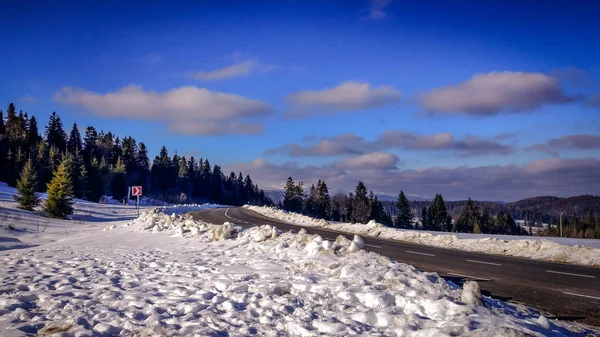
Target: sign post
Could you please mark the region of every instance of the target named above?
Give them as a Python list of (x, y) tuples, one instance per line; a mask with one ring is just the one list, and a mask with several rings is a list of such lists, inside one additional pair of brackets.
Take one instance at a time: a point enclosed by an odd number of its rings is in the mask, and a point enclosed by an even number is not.
[(139, 199), (141, 195), (142, 197), (142, 186), (132, 186), (131, 189), (131, 195), (137, 197), (136, 203), (136, 207), (138, 215), (139, 215)]

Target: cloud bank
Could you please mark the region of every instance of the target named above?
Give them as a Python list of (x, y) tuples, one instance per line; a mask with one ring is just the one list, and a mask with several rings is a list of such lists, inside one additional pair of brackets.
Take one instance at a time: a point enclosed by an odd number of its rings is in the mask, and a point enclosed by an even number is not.
[(63, 88), (53, 96), (54, 100), (62, 104), (81, 107), (97, 116), (111, 118), (121, 118), (158, 121), (166, 123), (169, 130), (176, 133), (195, 135), (210, 136), (228, 134), (256, 134), (261, 132), (261, 125), (255, 121), (273, 114), (273, 110), (269, 105), (261, 101), (248, 99), (237, 95), (211, 91), (206, 89), (190, 86), (173, 89), (163, 93), (145, 90), (135, 85), (129, 85), (114, 92), (106, 93), (100, 93), (67, 87)]
[(528, 150), (545, 152), (550, 154), (557, 155), (558, 150), (585, 150), (600, 149), (600, 135), (595, 135), (580, 134), (576, 135), (569, 135), (558, 138), (551, 139), (545, 142), (534, 145), (528, 148)]
[(305, 118), (310, 116), (326, 114), (336, 112), (352, 111), (383, 107), (398, 102), (401, 96), (399, 91), (389, 86), (372, 87), (369, 83), (348, 81), (331, 88), (324, 89), (319, 91), (307, 90), (291, 94), (286, 97), (287, 101), (294, 107), (286, 116), (290, 118)]
[(554, 158), (533, 161), (523, 166), (510, 165), (506, 166), (493, 165), (476, 167), (462, 166), (452, 168), (432, 167), (423, 169), (353, 170), (344, 169), (340, 167), (334, 168), (330, 165), (316, 166), (312, 165), (304, 166), (290, 162), (282, 164), (271, 163), (261, 158), (249, 163), (238, 163), (231, 166), (234, 171), (241, 170), (248, 173), (261, 185), (268, 188), (281, 188), (288, 176), (292, 176), (295, 180), (310, 183), (315, 182), (319, 179), (325, 180), (330, 188), (352, 191), (359, 180), (364, 181), (368, 188), (378, 193), (397, 194), (402, 188), (406, 193), (432, 197), (437, 193), (442, 193), (447, 200), (463, 200), (469, 197), (479, 200), (512, 201), (528, 197), (544, 195), (569, 196), (584, 194), (596, 194), (600, 189), (600, 181), (597, 177), (600, 170), (600, 160), (596, 158), (572, 159), (563, 159)]
[(458, 114), (484, 116), (489, 116), (504, 113), (521, 113), (531, 111), (545, 104), (557, 104), (573, 102), (581, 98), (568, 96), (560, 85), (557, 78), (538, 73), (510, 72), (493, 72), (485, 74), (479, 74), (464, 82), (433, 90), (420, 96), (419, 104), (431, 114)]
[(265, 154), (274, 154), (278, 153), (296, 157), (338, 156), (364, 154), (371, 152), (394, 149), (420, 151), (447, 151), (462, 156), (501, 155), (515, 153), (515, 147), (493, 140), (488, 140), (473, 136), (457, 139), (451, 133), (441, 133), (430, 135), (421, 135), (403, 131), (392, 130), (381, 133), (374, 142), (369, 142), (353, 133), (349, 133), (323, 138), (311, 145), (303, 145), (294, 143), (267, 150)]

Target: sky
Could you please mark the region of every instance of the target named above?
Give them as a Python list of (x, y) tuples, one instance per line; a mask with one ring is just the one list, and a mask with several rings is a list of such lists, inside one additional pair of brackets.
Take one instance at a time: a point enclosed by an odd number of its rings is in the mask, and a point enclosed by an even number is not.
[(37, 117), (43, 129), (52, 111), (58, 112), (68, 132), (75, 121), (83, 130), (87, 125), (145, 142), (153, 158), (164, 144), (171, 154), (207, 158), (227, 171), (242, 171), (265, 189), (281, 188), (289, 176), (308, 185), (324, 180), (332, 190), (352, 191), (360, 179), (377, 194), (395, 196), (402, 190), (410, 196), (429, 198), (440, 192), (447, 200), (467, 199), (510, 201), (541, 195), (569, 196), (600, 193), (600, 42), (600, 1), (426, 1), (357, 0), (223, 1), (102, 1), (25, 1), (0, 3), (3, 20), (0, 30), (0, 108), (14, 102), (17, 108)]

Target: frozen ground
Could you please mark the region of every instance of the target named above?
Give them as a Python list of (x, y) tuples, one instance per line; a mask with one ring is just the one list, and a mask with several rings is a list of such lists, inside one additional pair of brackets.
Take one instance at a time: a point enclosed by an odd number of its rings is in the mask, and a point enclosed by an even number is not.
[(405, 241), (432, 246), (493, 254), (504, 255), (559, 262), (574, 263), (583, 265), (600, 266), (600, 240), (555, 238), (534, 239), (530, 236), (489, 235), (483, 234), (432, 232), (390, 228), (372, 221), (367, 224), (355, 224), (330, 222), (268, 207), (244, 206), (247, 208), (268, 217), (304, 226), (317, 227), (356, 234), (360, 235), (385, 239)]
[[(467, 283), (464, 290), (446, 282), (433, 273), (423, 273), (408, 265), (362, 250), (362, 239), (356, 236), (352, 242), (340, 236), (334, 243), (302, 232), (296, 234), (282, 233), (269, 226), (247, 229), (231, 224), (213, 225), (177, 215), (187, 207), (146, 209), (138, 219), (130, 206), (111, 208), (95, 204), (87, 204), (94, 220), (51, 220), (54, 232), (49, 228), (43, 232), (26, 231), (18, 238), (24, 243), (35, 241), (40, 246), (0, 251), (0, 336), (186, 336), (352, 336), (586, 336), (600, 333), (598, 329), (577, 324), (548, 320), (531, 308), (478, 297), (477, 283)], [(14, 212), (15, 202), (3, 201), (1, 212)], [(21, 214), (17, 227), (35, 215)], [(216, 205), (195, 205), (188, 208), (197, 209)], [(64, 229), (69, 235), (60, 234)]]

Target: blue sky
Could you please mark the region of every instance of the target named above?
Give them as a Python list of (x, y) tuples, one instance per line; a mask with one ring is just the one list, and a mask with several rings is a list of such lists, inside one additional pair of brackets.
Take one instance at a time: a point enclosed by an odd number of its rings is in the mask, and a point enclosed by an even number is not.
[(68, 130), (75, 120), (80, 126), (90, 125), (147, 143), (153, 157), (163, 145), (179, 154), (207, 158), (225, 169), (247, 172), (266, 189), (281, 186), (289, 175), (308, 184), (324, 179), (330, 187), (351, 190), (360, 178), (375, 192), (394, 195), (402, 189), (411, 195), (430, 197), (439, 192), (449, 199), (472, 198), (508, 201), (538, 195), (566, 196), (600, 191), (600, 29), (600, 4), (596, 1), (481, 1), (297, 0), (289, 1), (115, 2), (65, 2), (25, 1), (0, 4), (4, 19), (0, 32), (0, 102), (14, 102), (18, 108), (35, 115), (43, 126), (53, 110), (59, 114)]

